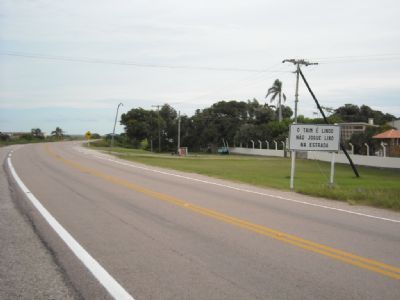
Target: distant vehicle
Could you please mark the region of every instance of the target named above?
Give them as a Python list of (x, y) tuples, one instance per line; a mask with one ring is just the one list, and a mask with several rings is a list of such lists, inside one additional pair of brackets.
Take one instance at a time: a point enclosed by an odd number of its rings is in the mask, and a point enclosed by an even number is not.
[(218, 148), (218, 153), (223, 155), (228, 154), (229, 154), (229, 148), (227, 147), (222, 147)]

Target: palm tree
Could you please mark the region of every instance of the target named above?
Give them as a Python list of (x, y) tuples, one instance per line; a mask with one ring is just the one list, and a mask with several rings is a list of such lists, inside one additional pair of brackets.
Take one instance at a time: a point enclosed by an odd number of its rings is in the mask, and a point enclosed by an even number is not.
[(281, 101), (282, 97), (284, 102), (286, 101), (286, 96), (282, 91), (282, 82), (278, 79), (276, 79), (273, 84), (272, 87), (269, 88), (266, 96), (264, 97), (267, 98), (268, 98), (269, 95), (272, 95), (270, 101), (273, 102), (278, 95), (279, 97), (278, 102), (277, 104), (279, 112), (279, 122), (283, 121), (282, 120), (282, 116)]
[(60, 138), (62, 137), (64, 132), (63, 131), (60, 127), (56, 127), (56, 129), (55, 130), (51, 132), (51, 134), (57, 136), (55, 137)]

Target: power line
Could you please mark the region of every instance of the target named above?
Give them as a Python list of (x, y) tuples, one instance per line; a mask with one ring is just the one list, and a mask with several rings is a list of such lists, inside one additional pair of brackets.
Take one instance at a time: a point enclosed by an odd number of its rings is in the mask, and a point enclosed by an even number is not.
[(369, 62), (372, 61), (389, 61), (400, 60), (400, 53), (390, 53), (386, 54), (381, 54), (359, 55), (342, 56), (330, 57), (325, 57), (315, 58), (320, 61), (321, 64), (345, 63)]
[(400, 53), (386, 53), (382, 54), (376, 54), (358, 55), (352, 55), (336, 56), (320, 57), (314, 58), (319, 60), (324, 59), (345, 59), (350, 58), (348, 59), (359, 58), (364, 58), (381, 57), (400, 56)]
[[(219, 87), (215, 88), (210, 91), (190, 99), (178, 102), (176, 103), (192, 103), (200, 99), (213, 95), (213, 97), (218, 97), (221, 91), (225, 90), (229, 88), (234, 87), (243, 89), (256, 84), (261, 84), (254, 81), (261, 79), (267, 74), (270, 69), (273, 69), (282, 63), (277, 63), (272, 65), (265, 70), (238, 80), (228, 82)], [(287, 73), (284, 75), (291, 73), (290, 71), (286, 71), (282, 70), (281, 71), (282, 67), (278, 67), (278, 69), (273, 72), (280, 73)], [(267, 78), (263, 78), (263, 80), (268, 80), (276, 76), (276, 74), (272, 75), (268, 74), (269, 75)]]
[(258, 69), (242, 68), (236, 68), (214, 67), (189, 66), (185, 65), (173, 65), (151, 64), (141, 63), (129, 61), (116, 60), (112, 59), (105, 59), (82, 57), (73, 57), (52, 55), (35, 53), (15, 52), (0, 52), (0, 55), (7, 56), (19, 57), (35, 59), (40, 59), (57, 61), (70, 62), (84, 63), (101, 64), (120, 65), (137, 67), (148, 68), (175, 69), (199, 70), (208, 71), (214, 71), (237, 72), (250, 72), (254, 73), (271, 72), (279, 72), (281, 71), (275, 70)]

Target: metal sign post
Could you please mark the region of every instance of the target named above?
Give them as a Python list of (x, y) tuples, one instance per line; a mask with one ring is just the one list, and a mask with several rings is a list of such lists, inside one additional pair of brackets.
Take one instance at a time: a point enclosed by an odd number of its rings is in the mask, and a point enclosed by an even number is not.
[(331, 160), (331, 164), (330, 181), (330, 185), (333, 186), (334, 184), (334, 176), (335, 160), (335, 152), (332, 152)]
[(290, 185), (290, 189), (294, 190), (294, 182), (295, 166), (295, 162), (296, 152), (295, 150), (291, 150), (291, 170)]
[(321, 124), (317, 125), (311, 124), (291, 124), (289, 130), (289, 148), (291, 151), (292, 160), (291, 169), (290, 188), (294, 189), (295, 160), (295, 155), (296, 151), (326, 151), (333, 152), (331, 167), (331, 176), (330, 183), (333, 184), (334, 168), (334, 152), (339, 151), (340, 141), (340, 127), (337, 125), (331, 125)]
[(90, 140), (92, 135), (90, 131), (88, 131), (85, 133), (85, 137), (87, 140), (87, 145), (89, 148), (90, 144)]

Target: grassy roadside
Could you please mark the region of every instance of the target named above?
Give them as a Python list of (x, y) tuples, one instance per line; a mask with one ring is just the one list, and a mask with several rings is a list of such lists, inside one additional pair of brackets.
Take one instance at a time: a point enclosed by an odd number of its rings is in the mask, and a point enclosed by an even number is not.
[[(358, 167), (362, 178), (356, 178), (348, 165), (336, 164), (335, 184), (334, 188), (328, 185), (330, 170), (330, 163), (298, 159), (296, 164), (295, 191), (304, 194), (345, 201), (351, 204), (361, 204), (390, 209), (400, 211), (400, 170), (383, 169), (364, 167)], [(284, 158), (260, 157), (232, 155), (226, 156), (201, 154), (187, 157), (179, 157), (166, 154), (153, 154), (143, 150), (120, 148), (114, 148), (112, 153), (124, 159), (151, 165), (200, 174), (254, 185), (262, 187), (270, 187), (289, 191), (290, 165), (290, 159)], [(97, 149), (109, 151), (109, 148), (98, 147)]]

